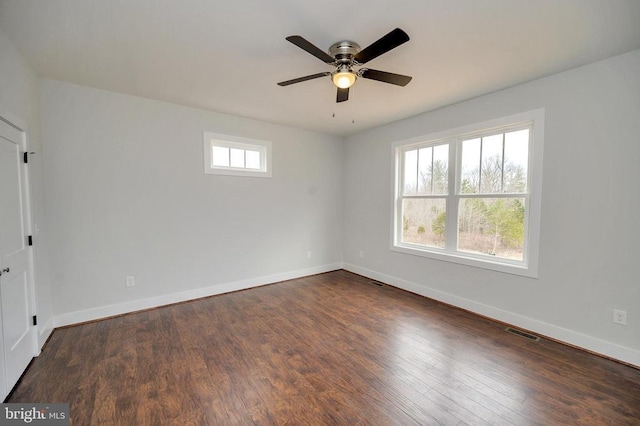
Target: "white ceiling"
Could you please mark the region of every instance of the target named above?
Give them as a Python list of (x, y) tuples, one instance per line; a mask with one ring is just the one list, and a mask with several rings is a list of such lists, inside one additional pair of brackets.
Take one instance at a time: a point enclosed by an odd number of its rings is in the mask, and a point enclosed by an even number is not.
[[(327, 0), (0, 0), (0, 26), (40, 76), (194, 107), (343, 136), (574, 67), (640, 48), (640, 0), (353, 0), (349, 2)], [(328, 77), (284, 87), (276, 86), (277, 82), (333, 69), (284, 39), (289, 35), (300, 35), (324, 50), (338, 40), (350, 39), (365, 47), (396, 27), (404, 29), (412, 40), (366, 64), (372, 68), (413, 76), (412, 82), (404, 88), (360, 78), (351, 90), (349, 102), (335, 104), (336, 91)]]

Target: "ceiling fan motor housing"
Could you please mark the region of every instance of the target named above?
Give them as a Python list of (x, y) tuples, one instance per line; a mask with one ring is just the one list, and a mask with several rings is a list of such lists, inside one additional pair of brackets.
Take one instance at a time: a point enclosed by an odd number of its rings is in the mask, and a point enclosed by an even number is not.
[(339, 64), (348, 64), (353, 65), (353, 57), (360, 51), (360, 47), (357, 43), (350, 41), (345, 40), (335, 43), (330, 47), (328, 51), (330, 55), (334, 57)]

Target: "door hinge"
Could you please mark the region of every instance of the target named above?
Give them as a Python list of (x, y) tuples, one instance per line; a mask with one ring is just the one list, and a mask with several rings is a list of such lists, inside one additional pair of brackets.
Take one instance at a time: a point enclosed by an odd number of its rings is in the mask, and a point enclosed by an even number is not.
[(23, 155), (23, 162), (26, 164), (28, 164), (28, 155), (31, 154), (35, 154), (35, 152), (24, 152)]
[(33, 244), (33, 238), (30, 234), (28, 237), (28, 246), (32, 246)]
[(33, 326), (37, 326), (37, 316), (35, 315), (32, 317), (33, 321)]

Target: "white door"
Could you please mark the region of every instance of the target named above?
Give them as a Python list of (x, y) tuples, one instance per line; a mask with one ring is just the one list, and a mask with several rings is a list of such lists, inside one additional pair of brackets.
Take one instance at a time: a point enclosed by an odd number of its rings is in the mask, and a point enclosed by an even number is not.
[(0, 299), (2, 338), (2, 356), (3, 360), (2, 373), (3, 378), (0, 382), (2, 401), (15, 384), (35, 354), (36, 343), (36, 328), (32, 324), (33, 291), (31, 265), (31, 252), (27, 242), (28, 216), (26, 177), (21, 153), (23, 144), (24, 134), (0, 119), (0, 273)]

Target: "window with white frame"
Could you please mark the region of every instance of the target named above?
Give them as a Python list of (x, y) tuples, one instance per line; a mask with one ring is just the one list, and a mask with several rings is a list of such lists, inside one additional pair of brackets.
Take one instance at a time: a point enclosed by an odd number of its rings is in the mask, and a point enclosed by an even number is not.
[(218, 134), (209, 132), (204, 132), (204, 171), (208, 174), (215, 174), (241, 176), (271, 177), (271, 142)]
[(536, 277), (539, 234), (544, 109), (448, 131), (394, 144), (395, 172), (395, 187), (392, 249), (398, 251), (528, 276)]

